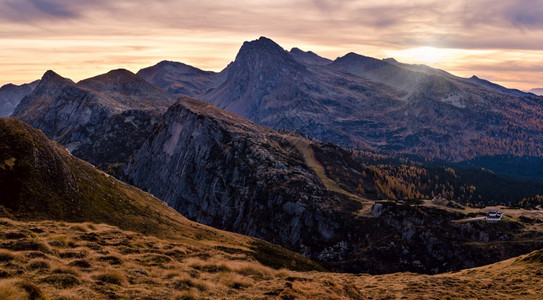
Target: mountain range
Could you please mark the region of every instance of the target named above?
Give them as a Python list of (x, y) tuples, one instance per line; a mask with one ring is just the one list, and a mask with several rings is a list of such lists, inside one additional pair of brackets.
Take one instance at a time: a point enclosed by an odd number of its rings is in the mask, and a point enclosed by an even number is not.
[[(484, 170), (466, 172), (443, 167), (431, 168), (401, 155), (410, 154), (453, 161), (499, 154), (541, 156), (541, 97), (505, 88), (475, 77), (467, 79), (424, 66), (402, 64), (392, 59), (379, 60), (351, 53), (332, 61), (295, 48), (288, 52), (266, 37), (243, 44), (235, 60), (219, 73), (202, 71), (185, 64), (165, 61), (135, 73), (120, 69), (75, 83), (48, 70), (34, 89), (21, 99), (12, 115), (39, 129), (74, 155), (123, 180), (149, 192), (192, 220), (223, 229), (267, 240), (303, 254), (334, 270), (354, 272), (385, 273), (403, 271), (438, 273), (486, 264), (541, 248), (541, 233), (529, 230), (532, 218), (522, 219), (512, 212), (508, 222), (496, 226), (462, 221), (484, 212), (464, 206), (492, 204), (517, 205), (523, 200), (543, 193), (542, 184), (501, 177)], [(421, 201), (439, 195), (446, 197), (457, 210)], [(481, 247), (490, 243), (494, 246), (480, 255)]]
[[(461, 78), (443, 71), (420, 65), (406, 65), (391, 59), (380, 60), (350, 53), (331, 62), (313, 53), (294, 49), (288, 52), (271, 40), (263, 37), (254, 41), (244, 43), (234, 61), (219, 73), (205, 73), (206, 80), (197, 76), (200, 95), (193, 92), (184, 95), (201, 99), (270, 128), (295, 130), (315, 139), (331, 142), (344, 147), (406, 153), (451, 161), (459, 161), (485, 155), (511, 154), (533, 156), (541, 156), (543, 137), (542, 139), (541, 99), (533, 94), (505, 88), (477, 77)], [(141, 76), (151, 83), (163, 87), (179, 84), (190, 76), (184, 76), (179, 82), (169, 63), (164, 62), (152, 67), (154, 76)], [(201, 76), (205, 74), (192, 70)]]
[(540, 96), (543, 96), (543, 88), (536, 88), (529, 90), (529, 92)]

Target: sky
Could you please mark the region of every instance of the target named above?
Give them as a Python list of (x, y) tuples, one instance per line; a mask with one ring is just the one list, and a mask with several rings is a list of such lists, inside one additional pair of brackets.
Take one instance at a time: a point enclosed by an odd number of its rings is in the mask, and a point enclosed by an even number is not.
[(351, 52), (378, 58), (393, 57), (400, 62), (422, 64), (446, 70), (458, 76), (469, 77), (473, 75), (513, 88), (525, 90), (543, 86), (543, 0), (456, 0), (452, 1), (432, 0), (334, 0), (230, 0), (226, 1), (178, 0), (0, 0), (0, 85), (8, 83), (20, 84), (39, 79), (45, 71), (51, 69), (63, 76), (77, 81), (119, 68), (125, 68), (134, 72), (164, 60), (178, 61), (206, 70), (220, 71), (234, 59), (243, 42), (265, 36), (272, 39), (287, 50), (294, 47), (312, 51), (324, 57), (334, 59)]

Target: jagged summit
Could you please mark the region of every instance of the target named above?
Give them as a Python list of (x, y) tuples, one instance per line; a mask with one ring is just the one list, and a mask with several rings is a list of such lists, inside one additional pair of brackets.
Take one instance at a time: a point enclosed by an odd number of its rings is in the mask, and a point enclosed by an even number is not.
[(40, 85), (47, 85), (57, 83), (61, 83), (74, 84), (74, 83), (71, 79), (63, 77), (57, 73), (52, 70), (47, 70), (43, 75), (40, 81)]
[(128, 70), (120, 68), (122, 69), (118, 69), (112, 70), (104, 74), (98, 75), (78, 82), (78, 85), (92, 88), (98, 90), (104, 89), (105, 86), (114, 85), (120, 85), (125, 84), (130, 81), (138, 81), (143, 80), (135, 74)]
[(251, 41), (245, 41), (242, 46), (241, 49), (248, 48), (253, 48), (261, 50), (263, 50), (284, 51), (284, 49), (272, 40), (266, 37), (262, 36), (259, 39)]
[[(40, 105), (46, 105), (52, 101), (52, 97), (57, 94), (62, 90), (67, 87), (75, 87), (75, 83), (71, 80), (63, 77), (51, 70), (49, 70), (44, 73), (38, 84), (33, 90), (33, 91), (23, 98), (13, 112), (13, 116), (21, 115), (22, 114), (26, 114), (26, 110), (32, 106), (39, 104)], [(38, 102), (37, 99), (41, 99)]]
[(475, 75), (474, 75), (468, 79), (468, 81), (477, 85), (483, 87), (511, 96), (520, 97), (526, 96), (527, 94), (519, 90), (515, 89), (509, 89), (500, 85), (497, 84), (481, 78)]
[(333, 63), (334, 65), (345, 64), (366, 64), (370, 63), (374, 65), (377, 65), (388, 64), (387, 62), (370, 57), (355, 53), (356, 52), (350, 52), (341, 57), (338, 57)]
[(184, 73), (193, 73), (191, 72), (198, 73), (214, 73), (216, 72), (209, 71), (205, 71), (187, 64), (180, 62), (165, 60), (158, 62), (155, 66), (154, 66), (143, 69), (139, 71), (138, 71), (137, 75), (141, 77), (140, 72), (151, 69), (156, 68), (172, 68)]
[(390, 63), (398, 63), (398, 62), (395, 58), (389, 57), (391, 58), (384, 58), (383, 61)]
[(234, 62), (234, 66), (238, 66), (243, 65), (249, 68), (247, 71), (254, 70), (263, 70), (271, 68), (275, 71), (278, 69), (289, 67), (297, 69), (304, 68), (304, 67), (294, 60), (290, 54), (275, 42), (265, 37), (261, 37), (257, 40), (248, 42), (244, 42), (238, 53)]

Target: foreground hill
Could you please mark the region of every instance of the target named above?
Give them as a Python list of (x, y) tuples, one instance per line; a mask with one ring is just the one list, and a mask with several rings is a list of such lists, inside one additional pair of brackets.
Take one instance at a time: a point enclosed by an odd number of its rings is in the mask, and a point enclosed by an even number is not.
[[(0, 215), (14, 219), (27, 220), (45, 220), (104, 223), (116, 226), (123, 230), (128, 230), (184, 242), (197, 247), (228, 246), (236, 246), (249, 255), (259, 253), (250, 249), (260, 249), (269, 254), (271, 262), (287, 261), (301, 268), (320, 268), (305, 258), (265, 242), (218, 230), (189, 221), (164, 203), (149, 194), (118, 180), (96, 169), (91, 165), (72, 156), (58, 144), (48, 141), (44, 134), (16, 119), (0, 119), (0, 188), (2, 192), (0, 199)], [(275, 254), (284, 255), (282, 259)]]
[(0, 217), (0, 299), (107, 299), (242, 299), (246, 298), (285, 299), (461, 299), (475, 298), (496, 299), (537, 299), (543, 292), (543, 250), (526, 255), (483, 267), (436, 275), (420, 275), (409, 273), (399, 273), (375, 276), (318, 272), (300, 272), (269, 268), (253, 261), (247, 261), (244, 252), (238, 249), (221, 246), (205, 248), (167, 239), (160, 239), (102, 224), (41, 221), (21, 222)]

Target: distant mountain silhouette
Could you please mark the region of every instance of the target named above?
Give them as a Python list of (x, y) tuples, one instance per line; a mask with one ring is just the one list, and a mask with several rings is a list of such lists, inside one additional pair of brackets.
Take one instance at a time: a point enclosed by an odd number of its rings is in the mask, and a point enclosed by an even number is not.
[(9, 117), (13, 112), (22, 99), (27, 95), (32, 92), (34, 88), (39, 84), (39, 80), (30, 83), (21, 85), (7, 84), (0, 88), (0, 117)]

